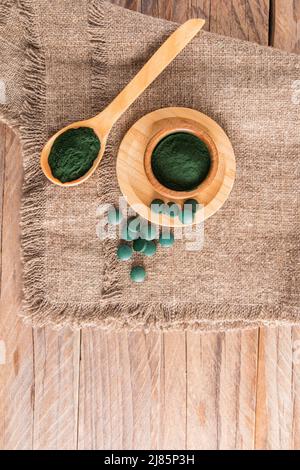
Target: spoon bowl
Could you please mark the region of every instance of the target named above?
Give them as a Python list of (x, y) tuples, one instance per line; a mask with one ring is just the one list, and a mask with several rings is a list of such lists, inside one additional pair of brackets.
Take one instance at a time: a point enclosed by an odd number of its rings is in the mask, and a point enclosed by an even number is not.
[[(109, 132), (105, 131), (105, 126), (101, 127), (98, 120), (92, 117), (91, 119), (75, 122), (65, 127), (60, 130), (49, 139), (45, 145), (41, 153), (40, 161), (41, 167), (44, 173), (48, 180), (60, 186), (72, 187), (80, 184), (87, 180), (96, 170), (102, 158), (105, 151), (106, 143)], [(81, 177), (75, 180), (68, 182), (62, 182), (58, 179), (53, 176), (49, 163), (49, 157), (51, 149), (55, 141), (58, 137), (69, 129), (75, 129), (83, 127), (92, 128), (97, 136), (100, 142), (100, 150), (90, 169)]]
[[(65, 127), (52, 136), (45, 145), (41, 153), (41, 167), (46, 177), (53, 183), (61, 186), (70, 187), (78, 185), (84, 182), (94, 173), (100, 162), (104, 154), (108, 136), (113, 126), (121, 116), (128, 108), (163, 71), (195, 36), (202, 28), (205, 23), (203, 19), (193, 19), (186, 22), (177, 29), (160, 47), (132, 80), (110, 104), (98, 115), (89, 119), (76, 122)], [(90, 169), (84, 175), (77, 179), (67, 182), (63, 182), (53, 176), (49, 163), (49, 156), (52, 147), (56, 139), (67, 130), (81, 127), (88, 127), (93, 129), (100, 141), (100, 150)]]

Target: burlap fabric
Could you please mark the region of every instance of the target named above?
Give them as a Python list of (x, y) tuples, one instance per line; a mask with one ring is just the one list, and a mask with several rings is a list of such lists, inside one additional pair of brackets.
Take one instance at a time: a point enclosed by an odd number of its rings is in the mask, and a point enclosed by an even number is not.
[[(104, 108), (175, 28), (175, 24), (133, 13), (98, 0), (0, 0), (0, 79), (6, 88), (6, 104), (2, 96), (1, 117), (18, 132), (22, 141), (25, 174), (22, 216), (22, 244), (24, 264), (24, 318), (35, 325), (72, 326), (95, 326), (105, 328), (193, 328), (201, 330), (247, 328), (261, 324), (297, 323), (300, 319), (299, 302), (299, 190), (300, 108), (297, 82), (300, 78), (300, 60), (299, 56), (204, 32), (199, 35), (128, 111), (112, 131), (107, 151), (98, 170), (88, 182), (76, 188), (66, 190), (50, 184), (44, 177), (39, 166), (39, 154), (44, 143), (53, 132), (70, 122), (89, 117)], [(116, 177), (116, 153), (123, 135), (138, 118), (155, 109), (172, 105), (192, 107), (209, 115), (225, 129), (233, 144), (237, 160), (237, 176), (233, 192), (223, 208), (205, 223), (205, 246), (201, 252), (186, 252), (184, 242), (177, 242), (169, 252), (161, 249), (155, 257), (144, 260), (148, 275), (147, 283), (136, 285), (129, 280), (129, 264), (116, 261), (116, 241), (100, 241), (96, 235), (96, 208), (102, 202), (117, 202), (120, 194)]]

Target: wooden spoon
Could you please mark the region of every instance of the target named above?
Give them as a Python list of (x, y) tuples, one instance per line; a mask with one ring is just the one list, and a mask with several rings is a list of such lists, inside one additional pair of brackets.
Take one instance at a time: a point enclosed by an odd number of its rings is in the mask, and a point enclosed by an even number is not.
[[(104, 153), (108, 136), (114, 124), (128, 108), (162, 72), (175, 58), (194, 37), (201, 29), (206, 22), (201, 19), (193, 19), (186, 22), (177, 29), (162, 45), (131, 81), (111, 103), (101, 113), (94, 117), (87, 120), (79, 121), (71, 124), (63, 128), (50, 138), (44, 147), (41, 154), (41, 166), (44, 173), (49, 180), (54, 183), (63, 186), (74, 186), (83, 183), (93, 174), (100, 162)], [(53, 144), (57, 137), (70, 128), (88, 127), (92, 128), (100, 140), (101, 146), (100, 152), (88, 172), (78, 179), (73, 181), (64, 183), (53, 177), (48, 161), (49, 154)]]

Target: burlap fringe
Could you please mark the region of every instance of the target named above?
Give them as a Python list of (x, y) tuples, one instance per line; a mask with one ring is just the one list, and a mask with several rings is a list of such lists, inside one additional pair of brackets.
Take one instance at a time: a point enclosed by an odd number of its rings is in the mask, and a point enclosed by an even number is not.
[[(45, 58), (43, 48), (40, 42), (36, 25), (33, 0), (19, 0), (25, 24), (27, 47), (27, 58), (25, 66), (25, 100), (22, 112), (22, 137), (25, 177), (21, 216), (24, 271), (24, 301), (21, 315), (26, 323), (38, 327), (50, 325), (56, 330), (68, 326), (75, 330), (85, 327), (120, 330), (177, 330), (188, 329), (200, 331), (226, 331), (238, 328), (250, 329), (262, 325), (272, 325), (298, 323), (293, 312), (286, 312), (286, 317), (278, 322), (270, 319), (283, 310), (279, 307), (275, 309), (253, 306), (218, 306), (184, 303), (180, 304), (152, 302), (146, 303), (115, 302), (108, 298), (115, 292), (105, 291), (106, 297), (98, 306), (91, 305), (53, 304), (47, 297), (46, 287), (44, 283), (44, 258), (43, 254), (45, 239), (43, 224), (43, 215), (46, 203), (45, 188), (45, 180), (37, 162), (43, 144), (46, 137), (45, 120)], [(101, 86), (102, 93), (106, 78), (104, 37), (101, 26), (104, 19), (101, 1), (91, 3), (89, 15), (91, 38), (94, 48), (94, 54), (99, 58), (94, 63), (94, 80), (92, 85), (95, 95)], [(110, 286), (114, 287), (110, 279)]]
[(37, 162), (45, 137), (45, 90), (45, 60), (35, 22), (34, 2), (30, 0), (19, 0), (20, 11), (24, 22), (26, 47), (26, 58), (24, 68), (24, 101), (21, 113), (21, 123), (20, 130), (23, 153), (24, 179), (21, 213), (23, 268), (23, 286), (24, 296), (23, 307), (21, 315), (30, 318), (33, 324), (51, 320), (51, 315), (44, 298), (45, 294), (44, 285), (44, 272), (43, 253), (45, 236), (43, 226), (43, 215), (46, 202), (45, 192), (43, 188), (45, 184), (44, 177)]
[[(9, 104), (4, 104), (0, 106), (0, 118), (1, 122), (14, 129), (15, 133), (19, 136), (19, 131), (18, 127), (19, 125), (18, 116), (15, 115), (15, 112)], [(13, 4), (13, 0), (2, 0), (0, 7), (0, 26), (5, 25), (9, 18), (11, 8)]]

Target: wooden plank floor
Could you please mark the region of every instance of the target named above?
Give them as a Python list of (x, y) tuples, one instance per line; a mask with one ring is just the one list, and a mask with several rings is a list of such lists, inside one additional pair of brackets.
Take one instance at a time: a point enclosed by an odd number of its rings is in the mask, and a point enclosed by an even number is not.
[[(0, 238), (1, 243), (0, 356), (0, 449), (249, 449), (300, 449), (300, 328), (263, 328), (250, 331), (223, 334), (171, 333), (105, 333), (86, 329), (78, 333), (67, 331), (59, 333), (43, 328), (35, 331), (23, 325), (18, 317), (21, 295), (21, 269), (19, 239), (19, 212), (22, 177), (20, 148), (17, 140), (9, 129), (0, 124), (0, 212), (2, 227)], [(191, 17), (206, 17), (208, 30), (300, 53), (300, 0), (113, 0), (118, 4), (147, 14), (181, 22)]]

